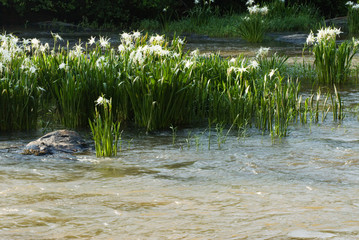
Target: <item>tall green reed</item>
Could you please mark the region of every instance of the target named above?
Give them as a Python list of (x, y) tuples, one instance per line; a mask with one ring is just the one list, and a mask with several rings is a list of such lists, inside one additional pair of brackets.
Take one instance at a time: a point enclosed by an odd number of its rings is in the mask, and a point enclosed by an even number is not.
[(32, 62), (30, 57), (27, 55), (26, 44), (21, 44), (18, 38), (12, 35), (2, 34), (4, 35), (0, 35), (0, 115), (0, 131), (23, 130), (28, 130), (36, 128), (40, 104), (40, 100), (43, 90), (38, 84), (37, 79), (37, 71), (38, 67)]
[(358, 34), (359, 32), (359, 4), (351, 1), (349, 1), (346, 3), (348, 10), (347, 17), (348, 23), (349, 33), (353, 35)]
[(336, 36), (342, 32), (338, 29), (333, 27), (327, 27), (319, 30), (315, 37), (312, 31), (307, 39), (307, 43), (304, 49), (309, 48), (312, 53), (313, 51), (315, 58), (314, 63), (318, 78), (319, 83), (334, 84), (339, 84), (344, 83), (347, 79), (350, 72), (351, 63), (354, 56), (358, 51), (358, 42), (353, 37), (352, 41), (345, 41), (338, 46), (337, 47), (336, 40)]
[(263, 41), (265, 33), (267, 29), (267, 28), (266, 24), (264, 20), (264, 16), (268, 13), (268, 9), (266, 6), (262, 7), (259, 7), (259, 5), (253, 5), (255, 1), (247, 1), (249, 15), (242, 18), (242, 20), (239, 24), (237, 30), (239, 35), (244, 39), (249, 42), (254, 43), (258, 43)]
[[(102, 96), (97, 99), (95, 109), (95, 117), (93, 121), (89, 120), (89, 123), (95, 143), (96, 157), (107, 157), (116, 156), (117, 154), (118, 143), (121, 137), (120, 130), (120, 122), (114, 122), (112, 111), (112, 99), (108, 100)], [(99, 111), (98, 106), (104, 107)]]

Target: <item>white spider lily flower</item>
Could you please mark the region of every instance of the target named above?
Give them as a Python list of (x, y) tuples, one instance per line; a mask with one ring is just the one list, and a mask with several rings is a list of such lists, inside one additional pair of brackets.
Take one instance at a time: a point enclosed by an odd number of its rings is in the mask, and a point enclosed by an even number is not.
[(131, 45), (132, 41), (132, 35), (128, 33), (125, 32), (121, 34), (121, 42), (125, 44), (126, 45)]
[(200, 56), (199, 55), (199, 50), (197, 49), (195, 50), (194, 50), (189, 54), (194, 57)]
[(307, 45), (311, 45), (314, 44), (315, 40), (316, 42), (316, 37), (315, 39), (313, 32), (311, 31), (306, 40)]
[(32, 66), (29, 68), (29, 72), (32, 74), (34, 74), (37, 70), (38, 69), (34, 66)]
[(250, 61), (249, 67), (253, 69), (257, 69), (259, 67), (259, 63), (255, 60), (251, 60), (253, 61)]
[(63, 41), (63, 39), (59, 34), (55, 33), (50, 32), (52, 33), (51, 34), (55, 40), (55, 41), (58, 40)]
[(316, 39), (317, 39), (317, 42), (319, 42), (331, 40), (335, 40), (337, 34), (338, 35), (343, 32), (339, 31), (341, 30), (334, 27), (326, 27), (328, 28), (323, 28), (319, 30), (318, 31)]
[(41, 52), (45, 52), (46, 50), (50, 50), (48, 49), (50, 48), (48, 43), (43, 44), (45, 45), (40, 45), (39, 50)]
[(246, 3), (246, 5), (251, 6), (254, 4), (254, 0), (248, 0)]
[(99, 43), (100, 41), (100, 46), (104, 48), (108, 47), (109, 46), (109, 42), (110, 38), (107, 38), (100, 36)]
[(91, 36), (88, 40), (88, 43), (91, 47), (91, 45), (95, 44), (96, 40), (95, 41), (96, 37)]
[(95, 101), (96, 105), (101, 105), (108, 104), (110, 101), (107, 99), (101, 96)]
[(156, 34), (158, 35), (154, 36), (151, 37), (149, 42), (153, 45), (160, 44), (164, 42), (164, 38), (163, 35), (160, 35)]
[(354, 2), (350, 1), (348, 1), (348, 3), (347, 1), (345, 5), (352, 6), (354, 5)]
[(98, 58), (96, 62), (96, 67), (100, 69), (101, 69), (107, 66), (108, 64), (108, 63), (105, 58), (106, 57), (102, 56)]
[(196, 5), (200, 3), (200, 1), (199, 0), (195, 0), (194, 2)]
[(227, 71), (227, 75), (231, 75), (232, 71), (233, 72), (235, 68), (232, 66), (228, 68)]
[(255, 6), (251, 6), (247, 8), (250, 14), (254, 14), (258, 13), (259, 9), (259, 5), (253, 5)]
[(62, 69), (67, 70), (68, 69), (68, 65), (64, 63), (61, 63), (59, 66), (60, 71)]
[(236, 62), (236, 58), (232, 58), (229, 60), (229, 64), (234, 64)]
[(241, 67), (235, 68), (235, 70), (238, 74), (238, 72), (242, 74), (242, 73), (247, 72), (247, 68), (242, 66)]
[(137, 39), (141, 37), (141, 32), (137, 31), (135, 32), (133, 32), (132, 37), (135, 39)]
[(194, 65), (194, 62), (190, 60), (184, 60), (184, 69), (188, 69)]
[(268, 74), (271, 79), (272, 77), (275, 73), (277, 70), (278, 69), (272, 69), (269, 74)]
[(269, 7), (265, 6), (261, 8), (259, 8), (259, 12), (263, 15), (269, 14), (268, 13), (268, 8)]
[(260, 47), (260, 48), (257, 53), (256, 56), (257, 58), (262, 57), (266, 57), (268, 55), (270, 48)]
[(121, 44), (121, 45), (118, 46), (118, 51), (121, 52), (122, 52), (126, 50), (125, 46)]
[(40, 44), (40, 40), (36, 38), (32, 38), (34, 39), (31, 39), (31, 44), (33, 48), (38, 48)]
[(355, 4), (351, 7), (354, 9), (359, 9), (359, 4)]

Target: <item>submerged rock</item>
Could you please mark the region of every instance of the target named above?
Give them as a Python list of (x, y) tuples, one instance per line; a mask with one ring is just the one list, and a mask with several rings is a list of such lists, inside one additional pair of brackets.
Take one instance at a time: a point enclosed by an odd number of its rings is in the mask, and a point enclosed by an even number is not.
[(28, 155), (35, 155), (39, 156), (40, 155), (53, 154), (57, 152), (74, 153), (79, 153), (83, 152), (87, 150), (87, 145), (85, 142), (77, 132), (68, 130), (56, 130), (58, 131), (51, 132), (43, 136), (38, 139), (27, 144), (23, 150), (23, 154)]

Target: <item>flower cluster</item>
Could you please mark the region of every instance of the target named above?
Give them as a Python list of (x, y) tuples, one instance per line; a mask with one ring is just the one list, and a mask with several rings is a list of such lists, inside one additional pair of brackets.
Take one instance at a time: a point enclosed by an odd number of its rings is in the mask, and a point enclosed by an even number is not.
[(254, 0), (248, 0), (246, 3), (247, 6), (248, 4), (248, 10), (250, 14), (250, 15), (255, 14), (260, 14), (264, 15), (268, 14), (268, 8), (267, 6), (261, 7), (258, 5), (252, 5), (254, 4)]
[(316, 36), (315, 37), (312, 31), (311, 31), (306, 40), (307, 45), (311, 45), (325, 41), (335, 40), (337, 35), (338, 35), (341, 33), (340, 29), (333, 27), (328, 27), (326, 28), (321, 28), (318, 32)]
[(346, 4), (349, 8), (358, 10), (359, 8), (359, 4), (355, 3), (351, 1), (348, 1)]

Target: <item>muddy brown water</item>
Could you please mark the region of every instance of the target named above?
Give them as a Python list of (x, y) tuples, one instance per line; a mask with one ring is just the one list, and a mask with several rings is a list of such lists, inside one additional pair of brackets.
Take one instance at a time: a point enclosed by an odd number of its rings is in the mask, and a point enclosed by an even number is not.
[[(354, 109), (341, 123), (332, 122), (329, 115), (325, 123), (305, 125), (290, 125), (288, 137), (273, 142), (269, 135), (250, 129), (246, 132), (230, 132), (225, 143), (219, 148), (217, 141), (217, 132), (212, 128), (210, 146), (208, 130), (204, 128), (179, 129), (173, 146), (171, 130), (146, 135), (131, 131), (124, 132), (122, 150), (117, 157), (98, 159), (93, 150), (83, 155), (69, 155), (29, 156), (21, 155), (22, 148), (30, 141), (42, 135), (41, 131), (25, 133), (0, 133), (0, 239), (359, 239), (359, 121), (356, 112), (359, 96), (359, 89), (355, 85), (340, 89), (345, 105)], [(235, 52), (236, 39), (233, 44), (222, 43)], [(90, 142), (89, 133), (81, 132), (83, 136)], [(208, 51), (218, 44), (206, 44)]]

